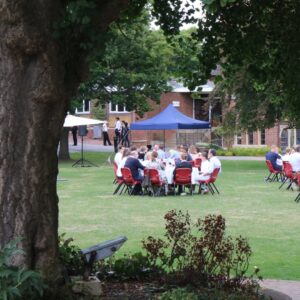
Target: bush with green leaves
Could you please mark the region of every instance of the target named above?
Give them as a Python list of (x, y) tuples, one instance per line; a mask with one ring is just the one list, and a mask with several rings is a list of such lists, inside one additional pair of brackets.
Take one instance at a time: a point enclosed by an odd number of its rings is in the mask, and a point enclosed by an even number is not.
[(6, 300), (15, 299), (29, 299), (33, 300), (42, 298), (46, 285), (43, 283), (41, 275), (37, 272), (12, 265), (12, 259), (17, 255), (23, 254), (23, 251), (17, 247), (17, 246), (21, 239), (15, 239), (10, 242), (0, 249), (0, 299)]
[(197, 147), (203, 149), (207, 149), (207, 150), (209, 149), (222, 150), (224, 149), (220, 146), (216, 144), (210, 143), (197, 142), (199, 143), (196, 143), (196, 145)]
[(270, 149), (266, 147), (260, 148), (252, 148), (238, 147), (234, 147), (226, 150), (222, 149), (217, 149), (217, 155), (222, 156), (265, 156), (265, 155), (269, 150)]
[(225, 231), (225, 219), (220, 215), (209, 215), (192, 223), (188, 212), (184, 214), (180, 211), (172, 210), (165, 215), (166, 225), (165, 239), (150, 237), (142, 241), (143, 247), (146, 251), (150, 264), (154, 268), (160, 265), (166, 272), (165, 280), (173, 283), (182, 285), (191, 284), (198, 286), (233, 291), (253, 292), (259, 288), (258, 284), (254, 277), (259, 273), (257, 268), (250, 277), (245, 276), (249, 266), (249, 261), (251, 254), (251, 249), (246, 239), (240, 236), (234, 239), (230, 236), (226, 236)]
[(80, 251), (81, 249), (77, 246), (73, 244), (72, 245), (73, 240), (72, 238), (66, 239), (65, 238), (65, 233), (64, 233), (59, 236), (59, 254), (60, 260), (64, 267), (68, 275), (71, 276), (83, 275), (84, 269), (84, 258)]
[(153, 274), (154, 269), (150, 269), (149, 261), (147, 257), (140, 252), (132, 254), (124, 254), (124, 256), (120, 258), (116, 259), (112, 257), (108, 260), (104, 260), (98, 263), (98, 276), (100, 279), (111, 278), (117, 279), (122, 281), (131, 280), (142, 280), (149, 277), (149, 275)]
[(199, 298), (197, 294), (193, 291), (186, 288), (175, 288), (163, 293), (163, 294), (160, 299), (161, 300), (199, 300)]

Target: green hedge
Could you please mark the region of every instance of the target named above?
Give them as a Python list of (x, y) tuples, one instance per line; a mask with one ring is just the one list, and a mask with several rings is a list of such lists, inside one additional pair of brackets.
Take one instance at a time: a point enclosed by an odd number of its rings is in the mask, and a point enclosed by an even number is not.
[(229, 148), (228, 150), (220, 149), (217, 150), (217, 155), (220, 156), (265, 156), (265, 155), (269, 150), (269, 148), (265, 147), (263, 148)]

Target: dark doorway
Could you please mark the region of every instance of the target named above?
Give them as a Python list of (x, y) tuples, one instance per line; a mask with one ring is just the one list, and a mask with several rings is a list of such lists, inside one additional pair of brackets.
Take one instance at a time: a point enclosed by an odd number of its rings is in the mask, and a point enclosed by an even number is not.
[(285, 151), (288, 146), (288, 131), (289, 130), (286, 129), (282, 130), (280, 138), (280, 147), (283, 152), (285, 152)]

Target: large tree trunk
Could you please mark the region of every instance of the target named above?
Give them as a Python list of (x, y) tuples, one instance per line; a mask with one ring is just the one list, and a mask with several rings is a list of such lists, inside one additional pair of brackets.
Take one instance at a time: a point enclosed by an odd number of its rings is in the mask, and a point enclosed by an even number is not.
[[(61, 5), (64, 1), (54, 0), (34, 1), (22, 0), (14, 0), (6, 1), (0, 0), (0, 17), (1, 21), (0, 34), (0, 185), (0, 246), (17, 237), (22, 237), (21, 246), (26, 253), (16, 259), (15, 264), (42, 271), (47, 280), (53, 281), (59, 275), (58, 248), (58, 199), (56, 187), (56, 180), (58, 169), (57, 148), (64, 119), (67, 109), (67, 100), (78, 84), (78, 69), (71, 70), (72, 65), (82, 67), (81, 61), (70, 60), (69, 51), (53, 38), (53, 24), (64, 16), (65, 10)], [(109, 23), (117, 17), (122, 6), (128, 4), (126, 0), (98, 1), (101, 9), (102, 23), (101, 30), (106, 30)]]
[(68, 139), (69, 137), (69, 133), (70, 129), (68, 128), (63, 128), (61, 132), (60, 142), (59, 153), (59, 160), (70, 160), (69, 147), (69, 143)]

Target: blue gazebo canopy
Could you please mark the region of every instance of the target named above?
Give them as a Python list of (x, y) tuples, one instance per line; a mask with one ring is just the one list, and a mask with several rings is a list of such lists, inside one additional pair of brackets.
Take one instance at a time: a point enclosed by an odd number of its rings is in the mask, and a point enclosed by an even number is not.
[(209, 122), (194, 119), (189, 117), (185, 115), (179, 111), (170, 103), (169, 106), (164, 110), (157, 115), (149, 119), (137, 122), (131, 123), (130, 128), (132, 130), (164, 130), (185, 129), (207, 129), (212, 127)]

